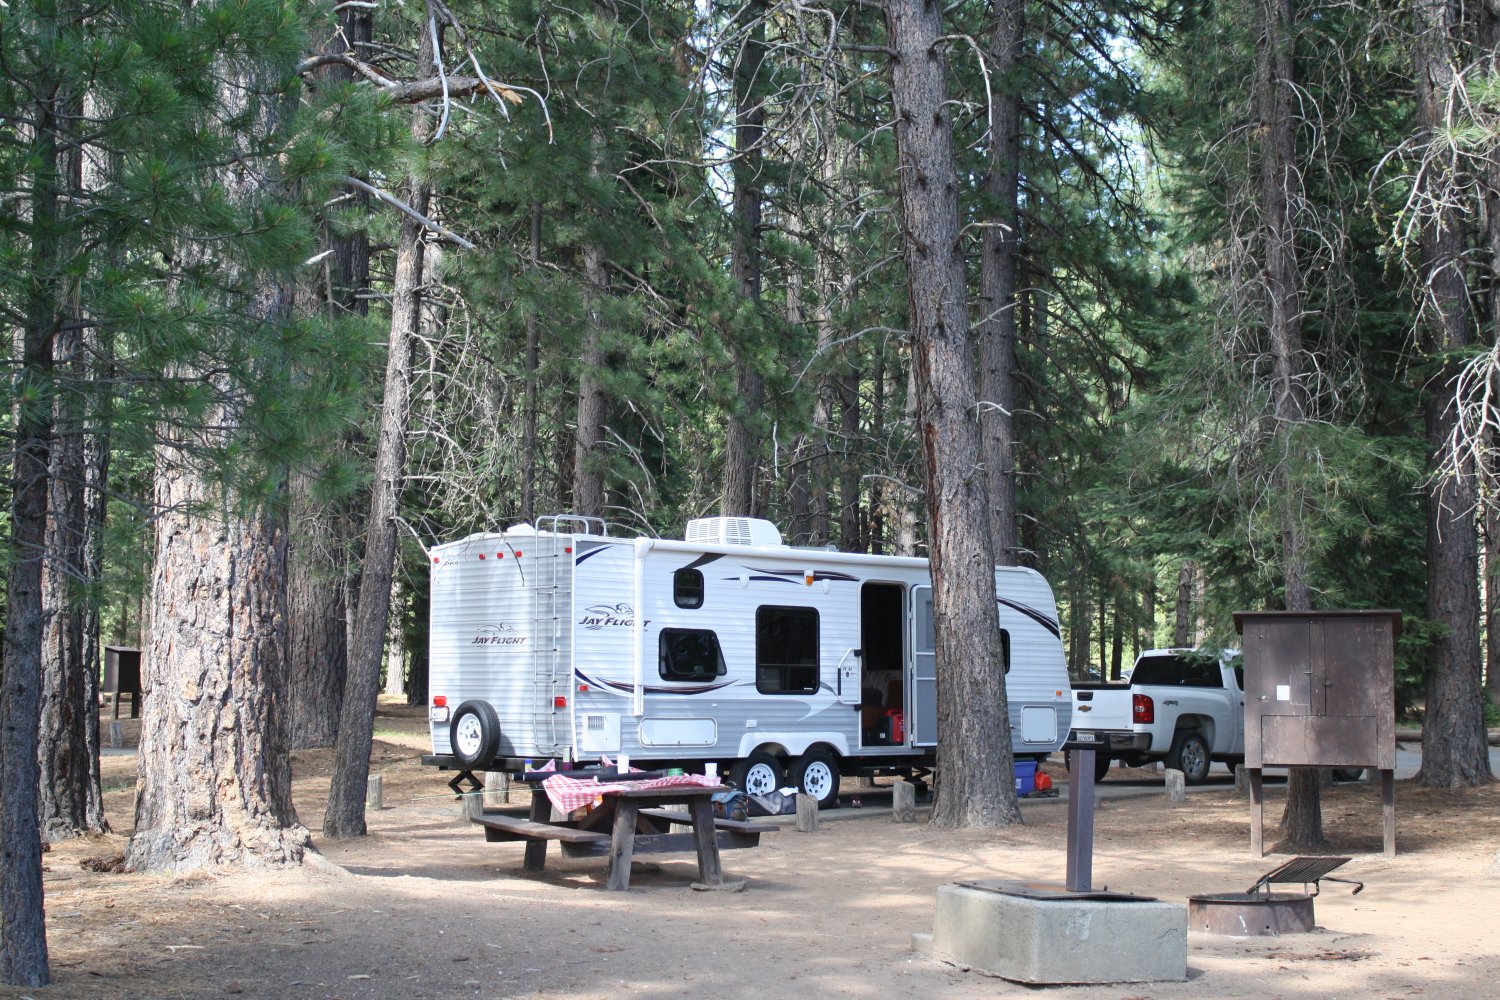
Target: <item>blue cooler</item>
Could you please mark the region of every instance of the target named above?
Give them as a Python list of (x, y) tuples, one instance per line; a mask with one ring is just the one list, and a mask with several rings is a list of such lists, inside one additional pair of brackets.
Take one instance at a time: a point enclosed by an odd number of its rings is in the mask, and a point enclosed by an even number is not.
[(1014, 764), (1015, 785), (1017, 796), (1027, 796), (1035, 791), (1035, 782), (1036, 762), (1031, 759), (1015, 759)]

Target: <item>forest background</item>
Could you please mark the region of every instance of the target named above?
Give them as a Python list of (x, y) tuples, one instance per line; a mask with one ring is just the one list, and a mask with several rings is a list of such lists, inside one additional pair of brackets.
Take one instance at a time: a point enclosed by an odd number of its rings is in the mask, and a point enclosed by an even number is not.
[[(1500, 320), (1500, 3), (1441, 0), (1200, 2), (664, 0), (554, 2), (12, 0), (0, 10), (0, 305), (12, 330), (0, 417), (7, 438), (4, 680), (0, 690), (0, 979), (45, 982), (38, 844), (100, 829), (96, 701), (101, 644), (142, 646), (152, 688), (191, 693), (147, 701), (132, 864), (138, 870), (302, 857), (310, 838), (289, 813), (286, 748), (335, 745), (337, 769), (324, 835), (359, 835), (376, 692), (425, 699), (425, 545), (561, 511), (603, 517), (623, 530), (678, 537), (687, 519), (719, 512), (771, 518), (791, 544), (925, 556), (932, 542), (933, 464), (922, 309), (961, 298), (965, 390), (950, 400), (972, 425), (978, 460), (956, 472), (982, 486), (978, 523), (997, 562), (1037, 567), (1057, 588), (1072, 673), (1118, 676), (1136, 650), (1162, 644), (1232, 645), (1235, 608), (1400, 607), (1399, 711), (1424, 721), (1424, 782), (1448, 787), (1489, 781), (1483, 723), (1500, 693), (1500, 607), (1492, 394)], [(911, 117), (900, 72), (929, 59), (944, 90), (929, 114), (951, 141), (951, 166), (932, 176), (903, 159)], [(957, 198), (949, 239), (911, 210), (925, 188)], [(923, 258), (957, 255), (959, 292), (923, 285)], [(231, 773), (234, 795), (198, 795)]]

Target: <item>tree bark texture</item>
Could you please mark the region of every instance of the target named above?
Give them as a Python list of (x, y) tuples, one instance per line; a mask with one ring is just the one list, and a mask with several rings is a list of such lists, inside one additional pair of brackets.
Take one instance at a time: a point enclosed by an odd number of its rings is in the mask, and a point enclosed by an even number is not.
[[(291, 506), (288, 563), (288, 599), (290, 659), (290, 694), (287, 718), (289, 746), (294, 749), (332, 746), (335, 738), (347, 672), (350, 551), (357, 530), (346, 502), (317, 497), (313, 474), (299, 470), (291, 474), (289, 496)], [(344, 235), (325, 225), (324, 236), (334, 253), (323, 263), (322, 286), (304, 297), (299, 292), (299, 306), (320, 309), (331, 319), (349, 315), (364, 316), (368, 314), (369, 238), (362, 226)], [(320, 40), (315, 49), (344, 46), (354, 58), (367, 58), (373, 33), (371, 11), (352, 7), (340, 11), (332, 37)], [(317, 70), (318, 80), (337, 85), (356, 79), (354, 69), (339, 62)], [(352, 203), (361, 210), (367, 210), (369, 195), (355, 191)]]
[(1002, 0), (994, 4), (994, 23), (989, 42), (988, 60), (997, 90), (994, 101), (988, 170), (985, 187), (988, 204), (980, 278), (980, 314), (977, 333), (980, 379), (982, 453), (988, 490), (988, 524), (997, 564), (1016, 565), (1016, 480), (1015, 459), (1016, 353), (1015, 349), (1018, 259), (1020, 254), (1019, 166), (1022, 101), (1019, 77), (1025, 34), (1025, 0)]
[[(54, 401), (54, 437), (50, 458), (49, 507), (43, 584), (45, 625), (39, 749), (38, 813), (42, 838), (50, 842), (109, 829), (103, 813), (99, 769), (98, 688), (97, 657), (90, 655), (90, 640), (97, 644), (97, 633), (87, 627), (98, 618), (89, 614), (85, 585), (98, 581), (91, 573), (88, 512), (85, 495), (88, 461), (85, 444), (85, 405), (79, 388), (88, 378), (80, 303), (75, 289), (59, 290), (60, 325), (55, 335), (53, 354), (60, 387)], [(85, 196), (82, 148), (71, 142), (58, 155), (58, 177), (72, 204), (81, 204)], [(69, 95), (64, 109), (69, 121), (81, 118), (84, 108), (81, 97)], [(63, 256), (77, 251), (68, 247), (58, 247)]]
[(316, 497), (316, 481), (309, 472), (295, 471), (289, 480), (290, 520), (287, 591), (289, 663), (288, 708), (286, 718), (288, 747), (293, 750), (332, 746), (335, 740), (347, 671), (348, 633), (345, 583), (348, 570), (346, 546), (349, 529), (342, 509)]
[[(89, 579), (88, 517), (85, 502), (86, 461), (83, 416), (77, 393), (60, 393), (55, 410), (56, 432), (51, 457), (50, 505), (44, 574), (45, 631), (38, 756), (41, 770), (38, 807), (41, 835), (50, 842), (110, 829), (103, 813), (99, 766), (98, 674), (90, 669), (98, 661), (88, 655), (86, 600), (78, 583)], [(80, 325), (69, 325), (58, 333), (55, 344), (59, 369), (67, 369), (67, 377), (83, 380), (83, 333)]]
[[(750, 26), (733, 75), (736, 109), (731, 274), (747, 313), (758, 315), (761, 296), (762, 144), (765, 133), (762, 72), (766, 49), (764, 0), (749, 0), (741, 15)], [(756, 488), (761, 445), (755, 427), (765, 400), (764, 383), (752, 343), (747, 343), (744, 329), (728, 331), (736, 370), (736, 396), (730, 407), (726, 437), (722, 513), (727, 516), (757, 516), (760, 501)]]
[(1193, 603), (1194, 585), (1197, 574), (1197, 564), (1189, 560), (1185, 560), (1179, 565), (1174, 622), (1173, 646), (1179, 648), (1194, 646), (1193, 623)]
[(943, 33), (941, 7), (930, 0), (888, 0), (885, 9), (889, 43), (894, 50), (892, 76), (904, 256), (907, 272), (918, 428), (927, 494), (936, 640), (938, 720), (942, 749), (932, 823), (939, 826), (1000, 826), (1022, 821), (1013, 783), (1013, 760), (999, 636), (993, 559), (987, 524), (963, 260), (959, 243), (959, 204), (942, 55), (937, 41)]
[[(396, 522), (405, 475), (409, 419), (412, 346), (421, 320), (425, 256), (422, 225), (403, 214), (398, 237), (387, 362), (356, 615), (334, 755), (334, 771), (323, 826), (324, 835), (338, 838), (365, 835), (365, 798), (398, 538)], [(429, 213), (430, 187), (424, 179), (408, 175), (401, 187), (402, 200), (422, 215)], [(426, 144), (436, 129), (428, 110), (413, 108), (412, 137), (416, 145)], [(432, 66), (434, 48), (429, 33), (423, 33), (417, 65)]]
[(298, 823), (291, 803), (290, 766), (281, 714), (286, 690), (285, 529), (271, 513), (212, 512), (208, 487), (191, 468), (188, 457), (170, 443), (159, 446), (155, 498), (158, 510), (151, 624), (143, 659), (143, 706), (135, 832), (127, 849), (127, 865), (134, 871), (187, 872), (221, 865), (274, 866), (299, 864), (309, 847), (309, 832)]
[[(526, 336), (525, 355), (525, 394), (521, 456), (522, 465), (520, 516), (525, 521), (534, 523), (536, 512), (538, 394), (539, 334), (536, 309), (529, 309), (525, 323)], [(543, 209), (539, 202), (533, 202), (530, 207), (530, 222), (529, 263), (533, 278), (539, 277), (542, 234)]]
[[(608, 291), (608, 278), (604, 252), (597, 240), (589, 238), (582, 251), (586, 308), (583, 350), (580, 357), (573, 483), (574, 511), (583, 516), (603, 517), (605, 512), (605, 494), (602, 457), (599, 453), (603, 440), (607, 403), (601, 376), (605, 365), (603, 304)], [(594, 153), (589, 173), (597, 178), (605, 139), (597, 130), (590, 135)]]
[[(1447, 628), (1432, 641), (1428, 669), (1419, 784), (1430, 787), (1458, 787), (1484, 784), (1491, 778), (1480, 688), (1482, 670), (1478, 644), (1479, 613), (1476, 512), (1477, 484), (1471, 463), (1465, 462), (1459, 474), (1442, 478), (1428, 496), (1427, 551), (1428, 577), (1427, 617)], [(1472, 342), (1474, 318), (1463, 267), (1467, 244), (1465, 223), (1459, 211), (1443, 202), (1428, 213), (1420, 232), (1420, 254), (1425, 288), (1421, 345), (1438, 367), (1424, 388), (1424, 414), (1433, 463), (1438, 463), (1457, 419), (1454, 384), (1459, 366), (1455, 353)], [(1428, 137), (1447, 125), (1453, 88), (1462, 12), (1451, 0), (1417, 0), (1414, 23), (1417, 127)], [(1426, 177), (1436, 195), (1455, 180), (1442, 163), (1433, 163)]]

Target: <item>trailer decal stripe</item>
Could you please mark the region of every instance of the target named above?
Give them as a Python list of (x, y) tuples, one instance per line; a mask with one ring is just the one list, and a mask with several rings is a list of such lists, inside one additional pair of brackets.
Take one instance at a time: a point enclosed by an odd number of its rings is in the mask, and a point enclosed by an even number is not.
[(1003, 606), (1008, 607), (1020, 613), (1038, 623), (1054, 636), (1060, 637), (1060, 628), (1057, 621), (1034, 609), (1015, 601), (1004, 598), (997, 598), (997, 603)]
[(602, 552), (606, 551), (607, 546), (601, 546), (578, 555), (575, 560), (575, 566), (580, 564), (587, 559)]
[(696, 569), (700, 567), (723, 558), (723, 554), (715, 554), (709, 553), (701, 556), (697, 559), (683, 567), (683, 569)]
[[(746, 566), (745, 568), (755, 573), (767, 574), (779, 579), (785, 579), (789, 582), (797, 582), (804, 578), (806, 572), (798, 569), (786, 570), (778, 570)], [(823, 581), (858, 582), (859, 578), (849, 574), (835, 571), (816, 570), (812, 573), (814, 581)]]
[[(649, 694), (667, 694), (690, 695), (714, 692), (738, 683), (733, 680), (694, 686), (670, 687), (659, 685), (646, 685), (643, 690)], [(593, 678), (579, 669), (574, 669), (574, 677), (576, 681), (612, 694), (629, 697), (634, 695), (634, 685), (630, 684)]]

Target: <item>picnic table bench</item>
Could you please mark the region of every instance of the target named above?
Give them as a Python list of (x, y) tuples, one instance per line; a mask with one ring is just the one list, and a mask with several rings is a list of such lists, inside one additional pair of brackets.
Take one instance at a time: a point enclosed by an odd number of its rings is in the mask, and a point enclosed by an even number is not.
[[(484, 828), (487, 842), (521, 841), (526, 844), (523, 866), (526, 871), (544, 871), (547, 843), (557, 841), (565, 857), (608, 855), (607, 889), (623, 890), (629, 887), (630, 865), (634, 854), (694, 850), (698, 857), (699, 883), (707, 887), (723, 887), (719, 850), (755, 847), (766, 826), (712, 816), (711, 795), (724, 789), (717, 786), (681, 785), (651, 788), (611, 788), (603, 796), (603, 804), (579, 820), (550, 821), (552, 804), (542, 789), (534, 788), (528, 817), (496, 812), (483, 812), (472, 820)], [(671, 804), (687, 804), (688, 813), (661, 808)], [(690, 827), (686, 833), (669, 832), (673, 825)]]

